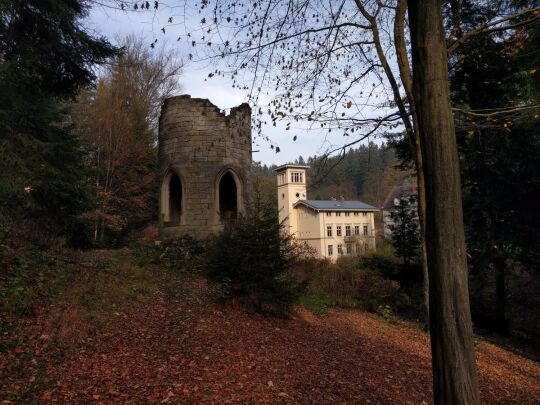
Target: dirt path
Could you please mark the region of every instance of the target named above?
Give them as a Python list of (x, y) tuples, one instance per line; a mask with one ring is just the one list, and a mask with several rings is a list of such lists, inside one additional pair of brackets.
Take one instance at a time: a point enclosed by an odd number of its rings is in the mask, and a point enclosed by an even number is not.
[[(99, 327), (91, 334), (82, 334), (76, 348), (60, 349), (51, 343), (53, 339), (50, 335), (35, 331), (39, 336), (33, 340), (33, 359), (43, 365), (49, 383), (33, 395), (38, 401), (77, 404), (98, 403), (251, 404), (274, 403), (316, 404), (426, 404), (431, 403), (431, 386), (429, 344), (427, 334), (406, 324), (393, 324), (374, 315), (352, 311), (333, 311), (326, 317), (319, 318), (301, 310), (293, 320), (281, 320), (246, 314), (238, 309), (220, 307), (207, 298), (204, 282), (182, 280), (183, 289), (166, 278), (144, 292), (145, 299), (138, 300), (127, 308), (116, 308), (111, 314), (111, 322)], [(540, 365), (486, 343), (479, 343), (477, 347), (483, 399), (485, 403), (502, 404), (535, 404), (540, 402)]]

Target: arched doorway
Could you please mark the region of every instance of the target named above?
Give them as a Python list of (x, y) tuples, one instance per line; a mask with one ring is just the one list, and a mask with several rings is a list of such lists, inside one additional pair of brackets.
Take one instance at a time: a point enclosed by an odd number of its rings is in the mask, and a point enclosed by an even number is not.
[(180, 224), (182, 212), (182, 200), (183, 198), (182, 183), (179, 176), (175, 173), (171, 171), (165, 176), (162, 187), (161, 205), (162, 205), (161, 211), (164, 225), (167, 226), (175, 226)]
[(220, 219), (223, 221), (231, 220), (237, 217), (238, 209), (238, 190), (236, 182), (231, 172), (227, 171), (221, 178), (219, 184), (219, 207)]
[(171, 176), (169, 183), (169, 201), (170, 223), (171, 225), (175, 225), (179, 223), (182, 211), (182, 185), (180, 179), (174, 172)]

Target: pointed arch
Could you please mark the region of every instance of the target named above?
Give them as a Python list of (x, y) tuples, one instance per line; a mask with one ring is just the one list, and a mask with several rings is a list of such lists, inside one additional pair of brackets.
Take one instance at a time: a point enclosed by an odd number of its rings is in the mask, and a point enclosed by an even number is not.
[(183, 183), (180, 176), (176, 171), (169, 169), (163, 179), (161, 190), (161, 216), (164, 226), (176, 226), (181, 223), (183, 211), (184, 190)]
[(242, 181), (233, 169), (228, 168), (220, 172), (221, 173), (217, 176), (216, 189), (216, 206), (220, 222), (224, 222), (235, 219), (239, 214), (243, 212), (243, 200), (242, 196), (243, 186)]

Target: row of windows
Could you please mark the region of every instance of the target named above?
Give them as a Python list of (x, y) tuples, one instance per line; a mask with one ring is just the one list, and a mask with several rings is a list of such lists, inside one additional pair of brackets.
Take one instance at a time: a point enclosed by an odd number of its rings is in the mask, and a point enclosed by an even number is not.
[(291, 182), (294, 183), (303, 183), (303, 173), (301, 172), (291, 172)]
[[(291, 183), (304, 183), (303, 174), (303, 172), (291, 172)], [(285, 173), (282, 173), (278, 175), (278, 185), (281, 185), (286, 184), (286, 177)]]
[[(327, 234), (328, 238), (333, 236), (333, 226), (328, 224), (327, 229)], [(336, 225), (336, 236), (340, 237), (341, 235), (342, 237), (342, 226), (340, 225)], [(345, 236), (351, 236), (351, 229), (352, 229), (350, 225), (346, 225), (345, 228)], [(363, 235), (365, 236), (369, 236), (369, 226), (367, 225), (363, 225)], [(354, 229), (354, 233), (355, 237), (360, 235), (360, 226), (355, 224)]]
[[(338, 244), (337, 247), (337, 254), (339, 255), (343, 255), (344, 253), (342, 244)], [(332, 245), (328, 245), (328, 256), (333, 256), (334, 252), (334, 246)], [(349, 255), (352, 253), (352, 249), (351, 245), (346, 245), (345, 248), (345, 254)]]
[[(332, 212), (331, 211), (327, 211), (326, 214), (327, 217), (331, 217), (332, 216)], [(340, 217), (341, 216), (341, 212), (340, 211), (336, 211), (335, 214), (336, 217)], [(351, 212), (344, 211), (344, 216), (349, 217), (351, 213)], [(359, 216), (360, 212), (353, 212), (353, 213), (355, 217)], [(367, 212), (362, 212), (362, 216), (367, 216)]]

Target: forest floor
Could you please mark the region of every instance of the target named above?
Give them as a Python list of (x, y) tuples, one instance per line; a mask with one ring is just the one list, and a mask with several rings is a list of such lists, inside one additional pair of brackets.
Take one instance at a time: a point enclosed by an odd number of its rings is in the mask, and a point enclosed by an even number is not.
[[(145, 264), (138, 264), (129, 251), (92, 252), (93, 258), (79, 259), (72, 269), (74, 276), (52, 304), (37, 309), (33, 315), (18, 319), (16, 327), (2, 331), (0, 357), (0, 404), (23, 403), (58, 403), (81, 404), (95, 403), (246, 404), (282, 403), (307, 404), (431, 404), (431, 376), (429, 336), (413, 324), (352, 310), (330, 310), (327, 315), (318, 317), (300, 308), (293, 318), (286, 320), (245, 313), (241, 309), (217, 304), (214, 291), (203, 280)], [(478, 368), (483, 404), (540, 404), (540, 364), (479, 339), (476, 343)]]

